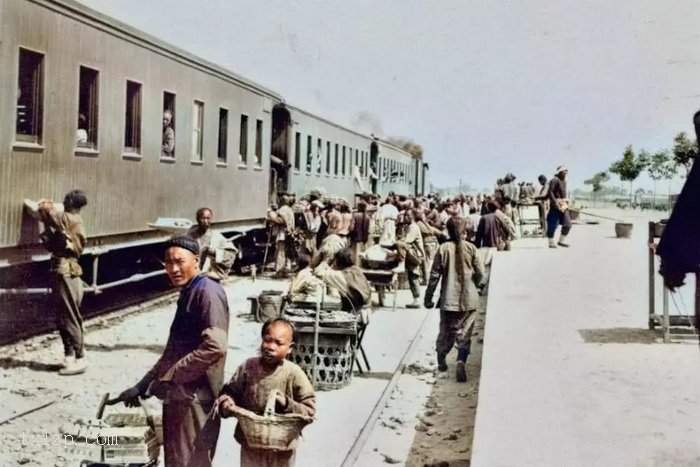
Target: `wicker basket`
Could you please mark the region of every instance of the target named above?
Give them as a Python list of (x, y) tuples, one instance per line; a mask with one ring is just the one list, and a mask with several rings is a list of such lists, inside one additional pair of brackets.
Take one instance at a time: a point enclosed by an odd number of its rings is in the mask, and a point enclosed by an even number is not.
[(272, 391), (268, 397), (264, 415), (260, 416), (248, 410), (238, 407), (232, 409), (233, 415), (237, 418), (246, 439), (246, 443), (250, 448), (277, 452), (290, 450), (289, 445), (300, 436), (303, 428), (314, 420), (313, 418), (298, 414), (286, 414), (280, 415), (274, 413), (277, 391)]

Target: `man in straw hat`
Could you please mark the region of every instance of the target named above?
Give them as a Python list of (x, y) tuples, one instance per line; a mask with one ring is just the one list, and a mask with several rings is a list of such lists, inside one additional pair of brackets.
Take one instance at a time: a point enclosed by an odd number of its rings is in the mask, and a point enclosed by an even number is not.
[(169, 337), (163, 354), (150, 371), (133, 387), (122, 392), (117, 398), (128, 406), (139, 405), (139, 398), (154, 395), (163, 401), (163, 423), (165, 464), (169, 467), (210, 467), (214, 454), (219, 434), (220, 420), (209, 416), (222, 387), (229, 321), (228, 303), (225, 291), (219, 283), (201, 274), (199, 268), (199, 242), (185, 235), (178, 235), (166, 242), (165, 259), (166, 272), (173, 285), (181, 288), (176, 310)]
[[(572, 226), (568, 211), (566, 179), (569, 170), (564, 166), (559, 166), (556, 171), (555, 175), (549, 183), (548, 196), (550, 207), (547, 217), (547, 235), (550, 248), (565, 247), (570, 247), (566, 240)], [(557, 242), (553, 239), (558, 225), (562, 225), (561, 234)]]

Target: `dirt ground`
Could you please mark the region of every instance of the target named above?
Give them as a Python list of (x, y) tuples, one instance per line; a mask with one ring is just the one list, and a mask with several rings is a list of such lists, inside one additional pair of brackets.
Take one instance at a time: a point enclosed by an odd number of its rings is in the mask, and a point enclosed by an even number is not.
[(470, 465), (471, 451), (478, 398), (483, 342), (483, 333), (487, 296), (481, 297), (473, 337), (471, 351), (467, 364), (468, 379), (466, 383), (456, 383), (454, 372), (456, 352), (452, 351), (448, 357), (449, 370), (444, 378), (438, 378), (422, 413), (418, 415), (418, 422), (416, 426), (416, 433), (406, 465), (412, 467), (462, 467)]

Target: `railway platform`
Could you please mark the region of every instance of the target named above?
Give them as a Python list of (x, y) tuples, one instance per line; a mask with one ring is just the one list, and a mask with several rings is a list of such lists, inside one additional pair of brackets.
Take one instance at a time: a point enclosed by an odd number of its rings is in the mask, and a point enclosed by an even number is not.
[[(512, 253), (495, 255), (486, 318), (480, 390), (471, 466), (479, 467), (530, 466), (700, 466), (700, 353), (695, 339), (663, 345), (660, 334), (648, 330), (647, 259), (646, 253), (647, 219), (637, 217), (631, 239), (616, 239), (612, 221), (594, 225), (575, 225), (570, 238), (571, 248), (548, 249), (544, 239), (523, 239), (515, 242)], [(692, 280), (673, 301), (679, 308), (688, 307), (692, 314), (694, 284)]]
[[(32, 436), (57, 435), (61, 426), (94, 417), (102, 394), (108, 392), (114, 395), (133, 384), (153, 365), (164, 348), (175, 309), (176, 294), (168, 302), (166, 298), (149, 309), (122, 315), (118, 313), (89, 320), (86, 331), (86, 350), (89, 366), (86, 374), (63, 378), (56, 373), (61, 357), (61, 346), (56, 334), (35, 337), (3, 348), (3, 354), (0, 358), (0, 419), (5, 420), (13, 415), (37, 409), (1, 426), (0, 465), (57, 466), (77, 466), (80, 460), (64, 446), (34, 445)], [(349, 385), (338, 390), (317, 392), (318, 415), (316, 421), (304, 430), (297, 456), (298, 465), (342, 465), (350, 451), (354, 449), (353, 461), (347, 465), (379, 465), (383, 463), (382, 453), (391, 452), (394, 457), (406, 459), (415, 434), (413, 418), (422, 409), (435, 383), (429, 368), (424, 375), (402, 374), (397, 386), (392, 389), (392, 412), (384, 417), (393, 416), (400, 411), (406, 422), (402, 428), (382, 434), (374, 429), (382, 421), (371, 417), (412, 342), (418, 343), (404, 362), (420, 367), (434, 367), (433, 345), (440, 315), (424, 309), (412, 310), (403, 308), (411, 299), (409, 291), (398, 292), (398, 309), (377, 308), (372, 316), (363, 343), (372, 363), (372, 371), (363, 375), (355, 374)], [(258, 353), (261, 325), (251, 319), (247, 296), (266, 290), (286, 290), (289, 282), (239, 277), (226, 285), (231, 315), (225, 377), (230, 377), (241, 362)], [(238, 465), (239, 445), (232, 439), (236, 420), (224, 420), (213, 466)], [(159, 413), (159, 402), (153, 398), (146, 401), (154, 413)], [(365, 446), (355, 442), (362, 432), (372, 441)], [(118, 412), (128, 411), (119, 404), (109, 409)]]

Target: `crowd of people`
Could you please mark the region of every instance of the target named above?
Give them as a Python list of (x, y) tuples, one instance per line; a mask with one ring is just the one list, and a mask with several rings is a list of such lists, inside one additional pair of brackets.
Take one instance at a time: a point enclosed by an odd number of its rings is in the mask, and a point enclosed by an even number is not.
[[(486, 288), (488, 267), (493, 251), (508, 250), (516, 235), (516, 209), (519, 204), (539, 202), (551, 247), (568, 246), (565, 241), (571, 227), (566, 202), (566, 168), (559, 167), (550, 182), (540, 176), (541, 189), (536, 193), (531, 184), (516, 185), (512, 173), (499, 182), (493, 194), (461, 195), (446, 200), (436, 196), (362, 195), (353, 210), (348, 202), (314, 193), (298, 204), (292, 196), (284, 196), (268, 210), (266, 217), (275, 247), (275, 274), (281, 278), (294, 271), (288, 293), (290, 301), (318, 301), (326, 292), (338, 294), (342, 310), (356, 314), (359, 324), (366, 327), (372, 288), (359, 264), (372, 248), (382, 250), (402, 264), (412, 297), (406, 308), (440, 308), (440, 327), (436, 342), (438, 372), (448, 371), (446, 356), (456, 346), (457, 352), (455, 375), (459, 382), (467, 381), (466, 366), (479, 295)], [(162, 355), (141, 380), (121, 393), (117, 401), (136, 406), (141, 398), (155, 396), (163, 401), (165, 463), (169, 466), (210, 466), (219, 434), (220, 419), (233, 415), (235, 406), (262, 414), (270, 392), (276, 394), (276, 411), (313, 417), (315, 413), (315, 393), (304, 371), (286, 359), (295, 343), (295, 325), (281, 317), (268, 321), (262, 326), (260, 355), (245, 362), (226, 385), (223, 380), (229, 327), (228, 299), (220, 281), (228, 275), (237, 253), (232, 242), (211, 229), (214, 212), (205, 206), (196, 212), (197, 223), (184, 234), (172, 237), (164, 247), (165, 270), (172, 284), (181, 290), (167, 345)], [(65, 196), (62, 208), (49, 200), (25, 201), (26, 208), (45, 225), (42, 241), (51, 254), (52, 287), (57, 326), (64, 345), (64, 361), (59, 374), (67, 376), (84, 373), (87, 367), (80, 309), (83, 294), (82, 271), (78, 261), (87, 242), (80, 212), (88, 200), (84, 192), (75, 189)], [(281, 452), (250, 448), (238, 430), (235, 438), (242, 444), (241, 461), (244, 466), (293, 465), (296, 442)], [(556, 226), (563, 225), (560, 239), (554, 242)], [(421, 285), (425, 287), (421, 304)]]

